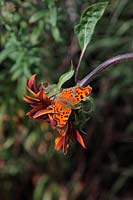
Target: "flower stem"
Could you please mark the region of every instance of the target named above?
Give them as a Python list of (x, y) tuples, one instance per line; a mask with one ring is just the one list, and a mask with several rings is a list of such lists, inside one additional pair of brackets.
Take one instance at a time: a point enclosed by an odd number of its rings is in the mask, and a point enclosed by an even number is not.
[(113, 57), (104, 62), (97, 67), (91, 72), (81, 80), (77, 83), (81, 86), (84, 87), (86, 86), (96, 78), (97, 76), (98, 75), (104, 70), (112, 65), (117, 64), (121, 62), (133, 59), (133, 53), (126, 53), (128, 54), (124, 54)]
[(75, 73), (75, 81), (77, 84), (78, 80), (78, 73), (81, 62), (85, 52), (87, 46), (85, 45), (83, 49), (82, 50), (79, 60)]

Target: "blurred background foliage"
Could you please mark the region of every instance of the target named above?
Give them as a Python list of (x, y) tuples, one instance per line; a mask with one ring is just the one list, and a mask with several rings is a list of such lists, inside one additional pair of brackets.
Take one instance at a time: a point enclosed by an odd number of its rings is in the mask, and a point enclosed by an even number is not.
[[(133, 135), (133, 125), (131, 122), (132, 113), (131, 108), (132, 83), (131, 70), (132, 61), (123, 63), (110, 68), (99, 77), (91, 83), (93, 90), (92, 95), (96, 102), (96, 109), (94, 115), (87, 125), (87, 133), (84, 137), (87, 146), (87, 150), (83, 150), (78, 143), (72, 144), (66, 157), (60, 152), (54, 152), (54, 141), (55, 133), (52, 133), (47, 124), (30, 120), (25, 115), (29, 108), (25, 104), (22, 98), (22, 94), (25, 90), (26, 79), (30, 77), (34, 73), (38, 74), (38, 79), (52, 83), (56, 83), (60, 75), (69, 69), (71, 58), (76, 66), (80, 53), (80, 49), (74, 31), (74, 27), (79, 21), (80, 16), (85, 8), (94, 3), (102, 1), (90, 0), (61, 1), (57, 0), (17, 0), (7, 1), (1, 0), (0, 3), (0, 108), (0, 200), (27, 200), (31, 199), (36, 200), (78, 200), (82, 199), (93, 200), (129, 200), (133, 199), (133, 193), (132, 189), (133, 183)], [(101, 63), (111, 57), (120, 54), (133, 51), (133, 42), (132, 38), (133, 34), (133, 15), (132, 8), (133, 4), (131, 0), (110, 0), (108, 7), (104, 15), (97, 26), (91, 42), (88, 47), (81, 66), (79, 76), (81, 78)], [(69, 81), (66, 87), (73, 85), (73, 81)]]

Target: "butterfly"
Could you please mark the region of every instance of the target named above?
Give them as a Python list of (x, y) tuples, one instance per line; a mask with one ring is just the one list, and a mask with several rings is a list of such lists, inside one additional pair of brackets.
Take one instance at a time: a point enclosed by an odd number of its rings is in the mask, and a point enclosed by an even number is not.
[(56, 127), (61, 128), (65, 126), (66, 125), (72, 111), (72, 109), (74, 109), (77, 104), (87, 96), (89, 95), (92, 89), (90, 86), (83, 88), (81, 86), (77, 85), (77, 86), (66, 89), (63, 89), (61, 93), (59, 93), (53, 101), (53, 103), (45, 109), (41, 110), (41, 112), (35, 114), (34, 118), (36, 118), (46, 114), (48, 114), (50, 121), (51, 121), (55, 122), (56, 126)]

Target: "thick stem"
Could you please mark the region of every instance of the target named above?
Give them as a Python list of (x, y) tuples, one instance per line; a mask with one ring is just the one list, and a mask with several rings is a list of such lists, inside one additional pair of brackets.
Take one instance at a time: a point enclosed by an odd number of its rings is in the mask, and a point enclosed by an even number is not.
[(96, 75), (98, 75), (104, 70), (112, 65), (125, 61), (133, 59), (133, 53), (129, 53), (125, 54), (119, 55), (109, 59), (103, 63), (101, 64), (86, 76), (80, 81), (77, 83), (81, 86), (84, 87), (86, 86), (98, 76)]

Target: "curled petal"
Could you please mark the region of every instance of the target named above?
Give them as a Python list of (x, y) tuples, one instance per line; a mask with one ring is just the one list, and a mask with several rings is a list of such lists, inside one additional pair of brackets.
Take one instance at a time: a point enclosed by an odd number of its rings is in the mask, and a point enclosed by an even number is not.
[(23, 97), (24, 101), (32, 106), (36, 106), (40, 101), (39, 99), (30, 97), (30, 96), (23, 94)]
[(38, 105), (34, 107), (33, 108), (33, 109), (29, 111), (26, 115), (30, 117), (34, 118), (35, 113), (39, 111), (41, 108), (42, 110), (42, 104)]
[(27, 81), (27, 88), (31, 94), (32, 93), (35, 97), (38, 92), (40, 90), (38, 89), (36, 84), (35, 81), (36, 74), (32, 75)]
[(67, 149), (68, 151), (69, 143), (68, 145), (69, 139), (67, 135), (65, 136), (57, 136), (55, 140), (55, 150), (57, 151), (61, 149), (62, 148), (64, 154), (67, 154)]
[(52, 113), (51, 112), (51, 110), (49, 109), (40, 109), (38, 112), (37, 111), (33, 117), (34, 119), (35, 117), (35, 119), (44, 115)]
[(47, 106), (51, 104), (51, 102), (49, 98), (47, 96), (43, 89), (41, 89), (38, 94), (39, 99), (47, 105)]
[[(70, 115), (73, 109), (73, 104), (71, 106), (71, 103), (75, 103), (74, 104), (74, 106), (83, 99), (91, 92), (92, 88), (89, 86), (85, 88), (83, 88), (79, 86), (74, 87), (75, 89), (76, 94), (79, 94), (79, 90), (81, 92), (80, 99), (78, 99), (77, 97), (75, 101), (71, 101), (71, 93), (73, 94), (74, 93), (72, 88), (69, 95), (66, 95), (66, 92), (68, 92), (68, 90), (64, 90), (58, 95), (60, 96), (53, 96), (53, 98), (48, 98), (45, 92), (44, 93), (45, 88), (40, 86), (39, 88), (36, 84), (35, 81), (36, 74), (33, 74), (27, 81), (27, 88), (29, 92), (34, 96), (32, 97), (24, 94), (23, 97), (26, 103), (27, 103), (33, 108), (26, 114), (30, 117), (34, 119), (39, 119), (47, 121), (50, 124), (51, 128), (56, 129), (58, 135), (55, 140), (55, 150), (59, 150), (60, 149), (62, 150), (64, 154), (66, 154), (69, 146), (69, 142), (70, 142), (76, 139), (81, 145), (84, 148), (86, 148), (84, 141), (78, 130), (77, 131), (73, 122)], [(68, 109), (67, 106), (67, 100), (68, 102)], [(70, 106), (69, 105), (69, 100), (70, 102)], [(62, 100), (60, 99), (64, 99), (64, 101)]]

